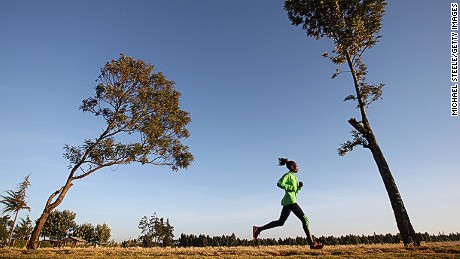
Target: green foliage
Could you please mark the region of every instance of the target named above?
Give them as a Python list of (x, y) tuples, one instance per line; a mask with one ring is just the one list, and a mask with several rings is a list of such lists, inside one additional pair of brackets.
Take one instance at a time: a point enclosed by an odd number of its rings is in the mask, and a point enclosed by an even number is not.
[(286, 0), (284, 7), (292, 24), (297, 26), (301, 25), (302, 29), (306, 31), (308, 36), (318, 39), (325, 37), (331, 38), (334, 42), (335, 46), (333, 53), (336, 55), (330, 59), (337, 64), (343, 64), (346, 60), (346, 52), (351, 56), (360, 56), (365, 50), (374, 46), (378, 41), (380, 37), (379, 32), (381, 28), (381, 22), (386, 2), (383, 0)]
[(0, 195), (1, 199), (0, 201), (4, 206), (3, 213), (12, 213), (12, 212), (16, 213), (20, 211), (21, 210), (26, 209), (30, 211), (30, 207), (27, 204), (26, 200), (27, 196), (26, 195), (26, 191), (29, 185), (30, 185), (29, 179), (29, 175), (25, 177), (24, 181), (19, 184), (16, 191), (10, 190), (6, 191), (7, 195), (6, 196), (2, 195)]
[(14, 242), (14, 247), (17, 248), (21, 248), (19, 249), (25, 248), (28, 242), (28, 240), (26, 239), (15, 239)]
[(68, 210), (61, 211), (57, 210), (53, 210), (50, 214), (45, 224), (41, 233), (43, 237), (44, 236), (58, 240), (60, 240), (71, 235), (71, 231), (75, 230), (77, 224), (75, 223), (76, 213)]
[(29, 176), (31, 175), (27, 175), (24, 179), (18, 186), (16, 191), (8, 190), (6, 196), (1, 195), (0, 197), (2, 198), (0, 201), (4, 206), (3, 213), (13, 213), (15, 214), (10, 231), (9, 239), (8, 243), (10, 243), (12, 239), (13, 235), (14, 227), (16, 223), (16, 220), (20, 210), (26, 209), (30, 211), (30, 208), (27, 203), (26, 198), (27, 198), (26, 193), (27, 189), (30, 185)]
[(47, 241), (41, 241), (40, 244), (40, 248), (53, 248), (53, 245), (50, 243), (52, 242), (50, 242), (46, 240)]
[[(192, 154), (188, 151), (188, 147), (182, 144), (181, 139), (189, 138), (189, 133), (185, 126), (191, 121), (189, 114), (181, 109), (179, 103), (180, 93), (174, 89), (174, 82), (167, 80), (161, 72), (153, 74), (154, 66), (121, 54), (119, 60), (113, 60), (105, 65), (101, 70), (95, 96), (84, 100), (80, 108), (84, 112), (88, 112), (104, 119), (107, 127), (99, 137), (93, 140), (87, 139), (82, 146), (72, 146), (66, 145), (64, 157), (70, 161), (70, 168), (74, 168), (73, 174), (79, 167), (83, 173), (73, 179), (79, 179), (101, 168), (117, 164), (129, 164), (135, 162), (146, 164), (169, 166), (176, 171), (180, 168), (187, 168), (193, 160)], [(138, 137), (135, 142), (126, 142), (127, 138), (132, 140)]]
[(105, 222), (103, 225), (98, 224), (95, 229), (95, 237), (96, 241), (100, 244), (104, 244), (108, 243), (111, 236), (111, 230)]
[(108, 242), (111, 236), (111, 230), (105, 222), (103, 225), (98, 224), (95, 228), (91, 223), (85, 223), (81, 225), (77, 225), (73, 230), (73, 231), (72, 235), (76, 237), (82, 238), (88, 242), (96, 242), (99, 244), (104, 244)]
[(141, 240), (137, 239), (130, 239), (122, 241), (120, 245), (122, 245), (120, 246), (124, 248), (133, 247), (138, 247), (143, 245)]
[(33, 229), (32, 222), (28, 214), (26, 218), (27, 219), (21, 219), (21, 220), (14, 230), (13, 237), (16, 239), (28, 240)]
[(170, 224), (168, 218), (165, 223), (163, 218), (158, 218), (155, 212), (150, 218), (150, 219), (145, 216), (141, 219), (138, 226), (141, 230), (142, 236), (140, 237), (142, 244), (142, 246), (147, 247), (161, 246), (164, 247), (173, 245), (173, 241), (174, 235), (173, 236), (174, 227)]
[(342, 144), (340, 148), (338, 150), (340, 156), (344, 156), (347, 152), (351, 151), (355, 148), (353, 147), (360, 146), (367, 147), (368, 145), (368, 143), (364, 136), (362, 134), (355, 130), (352, 130), (351, 135), (352, 133), (353, 139), (352, 141), (348, 141)]
[(0, 217), (0, 246), (4, 244), (7, 244), (9, 236), (9, 233), (12, 225), (12, 221), (11, 221), (9, 216), (8, 215), (4, 215), (6, 216)]
[[(377, 84), (373, 85), (366, 82), (367, 68), (362, 59), (362, 57), (365, 51), (375, 46), (381, 37), (379, 33), (382, 26), (382, 19), (387, 3), (383, 0), (286, 0), (284, 7), (293, 25), (300, 26), (305, 30), (308, 36), (318, 39), (325, 37), (332, 39), (335, 46), (331, 53), (323, 53), (323, 57), (328, 57), (335, 64), (339, 66), (336, 71), (332, 76), (333, 79), (342, 73), (340, 66), (346, 62), (354, 80), (355, 90), (355, 94), (347, 96), (343, 101), (357, 101), (357, 107), (361, 112), (364, 129), (368, 130), (370, 128), (365, 111), (371, 103), (381, 99), (383, 84)], [(366, 137), (366, 132), (362, 132), (352, 131), (353, 140), (345, 143), (338, 149), (339, 155), (344, 155), (358, 145), (367, 145)]]
[[(329, 57), (334, 64), (341, 65), (347, 61), (347, 55), (350, 60), (359, 88), (360, 93), (363, 104), (367, 107), (373, 102), (381, 98), (382, 90), (384, 84), (370, 85), (366, 83), (367, 67), (362, 60), (362, 56), (366, 50), (371, 48), (378, 42), (381, 37), (379, 34), (384, 8), (387, 3), (383, 0), (285, 0), (285, 9), (292, 24), (297, 26), (301, 25), (308, 35), (317, 39), (327, 37), (333, 40), (335, 47), (332, 52), (332, 56), (328, 53), (323, 53), (322, 57)], [(332, 77), (336, 77), (343, 72), (338, 67)], [(345, 100), (357, 100), (357, 96), (353, 95), (349, 95)]]
[(95, 227), (90, 223), (83, 223), (82, 225), (78, 225), (74, 228), (73, 232), (73, 236), (81, 238), (87, 241), (88, 242), (95, 241)]

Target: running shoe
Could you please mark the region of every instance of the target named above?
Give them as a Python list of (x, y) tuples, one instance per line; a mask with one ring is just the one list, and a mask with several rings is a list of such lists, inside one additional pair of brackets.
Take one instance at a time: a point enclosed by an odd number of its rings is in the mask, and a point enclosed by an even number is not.
[(310, 249), (321, 249), (325, 246), (323, 244), (315, 243), (311, 245), (310, 244)]

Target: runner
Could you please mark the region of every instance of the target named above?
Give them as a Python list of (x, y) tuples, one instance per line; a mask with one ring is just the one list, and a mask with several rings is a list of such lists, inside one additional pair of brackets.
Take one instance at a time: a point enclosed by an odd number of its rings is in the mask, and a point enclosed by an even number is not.
[(253, 226), (253, 237), (256, 241), (258, 237), (262, 231), (276, 227), (283, 226), (289, 215), (291, 211), (301, 220), (303, 228), (307, 237), (307, 240), (309, 244), (311, 249), (322, 249), (324, 245), (314, 242), (312, 237), (308, 226), (309, 222), (307, 217), (297, 203), (296, 196), (303, 186), (303, 182), (299, 182), (295, 174), (298, 172), (298, 165), (293, 161), (291, 161), (286, 158), (279, 158), (279, 165), (281, 166), (286, 165), (289, 171), (288, 173), (284, 174), (278, 182), (277, 186), (282, 189), (285, 190), (285, 194), (281, 202), (283, 206), (280, 217), (278, 220), (269, 223), (261, 227)]

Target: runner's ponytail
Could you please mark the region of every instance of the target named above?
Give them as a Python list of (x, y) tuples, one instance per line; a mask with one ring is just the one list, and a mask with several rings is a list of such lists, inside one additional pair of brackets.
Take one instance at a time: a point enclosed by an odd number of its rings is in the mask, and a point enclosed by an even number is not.
[(298, 170), (296, 162), (290, 160), (286, 158), (278, 158), (279, 162), (279, 166), (281, 166), (286, 165), (287, 169), (294, 172), (298, 172), (296, 171)]
[(292, 161), (290, 161), (286, 158), (278, 158), (279, 162), (279, 166), (287, 165), (287, 164)]

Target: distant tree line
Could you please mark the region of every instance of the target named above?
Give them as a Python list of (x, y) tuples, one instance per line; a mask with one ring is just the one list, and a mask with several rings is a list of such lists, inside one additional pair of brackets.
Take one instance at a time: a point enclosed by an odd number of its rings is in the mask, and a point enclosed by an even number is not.
[(179, 247), (190, 247), (223, 246), (229, 247), (238, 246), (249, 246), (253, 245), (252, 241), (248, 241), (247, 239), (243, 239), (237, 238), (233, 232), (230, 236), (226, 235), (209, 237), (211, 236), (202, 234), (198, 235), (189, 234), (191, 235), (182, 234), (176, 242)]
[[(329, 245), (347, 245), (370, 244), (398, 244), (403, 241), (400, 234), (390, 234), (392, 233), (384, 234), (378, 234), (374, 233), (373, 235), (354, 235), (352, 234), (344, 236), (337, 237), (331, 236), (326, 237), (322, 236), (317, 238), (318, 242), (320, 242)], [(437, 235), (426, 233), (416, 233), (417, 240), (428, 242), (433, 242), (456, 241), (460, 241), (460, 233), (451, 233), (447, 235), (441, 232)]]
[[(307, 245), (307, 241), (305, 237), (287, 238), (277, 238), (279, 239), (271, 238), (259, 239), (255, 242), (251, 240), (238, 238), (235, 234), (218, 236), (212, 236), (201, 234), (197, 235), (191, 234), (184, 234), (182, 233), (178, 239), (173, 242), (171, 246), (182, 247), (217, 247), (222, 246), (226, 247), (241, 246), (275, 246), (282, 245), (303, 246)], [(373, 235), (354, 235), (352, 234), (338, 237), (330, 236), (315, 237), (315, 240), (326, 245), (348, 245), (371, 244), (398, 244), (402, 242), (400, 234), (378, 234), (374, 233)], [(435, 242), (460, 241), (460, 233), (452, 233), (448, 234), (440, 233), (436, 235), (432, 234), (426, 233), (416, 233), (419, 240), (426, 242)], [(121, 243), (121, 247), (131, 247), (144, 246), (143, 239), (144, 238), (140, 237), (137, 239), (132, 239), (126, 240)]]
[[(307, 245), (307, 240), (305, 237), (287, 238), (271, 238), (259, 239), (256, 241), (238, 238), (235, 234), (218, 236), (212, 236), (201, 234), (197, 235), (193, 234), (181, 234), (178, 239), (174, 239), (174, 228), (170, 223), (169, 219), (159, 218), (156, 213), (149, 217), (145, 216), (141, 219), (138, 226), (141, 231), (141, 235), (136, 239), (129, 239), (113, 245), (124, 247), (165, 247), (169, 246), (178, 247), (217, 247), (221, 246), (225, 247), (244, 246), (273, 246), (282, 245), (303, 246)], [(400, 234), (376, 234), (375, 231), (373, 235), (356, 235), (352, 234), (338, 237), (328, 236), (314, 237), (316, 241), (326, 245), (347, 245), (370, 244), (398, 244), (403, 242)], [(430, 242), (460, 241), (460, 233), (449, 233), (451, 234), (438, 233), (437, 235), (426, 233), (417, 233), (417, 239), (421, 241)]]
[[(176, 245), (180, 247), (194, 247), (217, 246), (249, 246), (258, 245), (265, 246), (288, 245), (307, 245), (307, 241), (305, 237), (287, 238), (283, 239), (279, 238), (278, 239), (272, 238), (259, 239), (255, 242), (251, 240), (237, 238), (234, 234), (227, 236), (226, 235), (209, 237), (209, 235), (193, 235), (181, 234), (179, 238), (176, 242)], [(397, 244), (402, 242), (400, 234), (374, 234), (372, 235), (354, 235), (352, 234), (338, 237), (328, 236), (315, 237), (315, 240), (326, 245), (346, 245), (369, 244)], [(460, 233), (452, 233), (448, 234), (440, 233), (437, 235), (426, 233), (417, 233), (419, 240), (429, 242), (460, 241)]]

